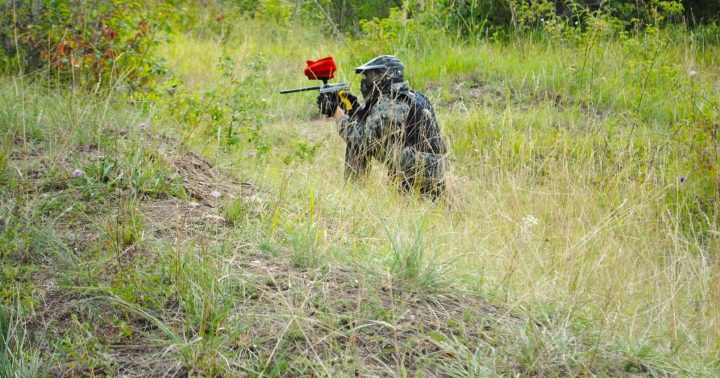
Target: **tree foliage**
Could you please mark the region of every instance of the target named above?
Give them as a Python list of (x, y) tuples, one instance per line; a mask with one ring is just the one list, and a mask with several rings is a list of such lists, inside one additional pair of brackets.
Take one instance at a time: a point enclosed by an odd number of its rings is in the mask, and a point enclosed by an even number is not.
[(0, 62), (5, 70), (26, 71), (46, 69), (51, 75), (80, 84), (107, 83), (119, 81), (133, 89), (152, 87), (154, 79), (164, 71), (161, 63), (152, 56), (151, 50), (159, 41), (159, 32), (166, 24), (173, 11), (172, 7), (159, 2), (130, 2), (115, 0), (74, 0), (68, 1), (46, 0), (13, 0), (0, 3)]

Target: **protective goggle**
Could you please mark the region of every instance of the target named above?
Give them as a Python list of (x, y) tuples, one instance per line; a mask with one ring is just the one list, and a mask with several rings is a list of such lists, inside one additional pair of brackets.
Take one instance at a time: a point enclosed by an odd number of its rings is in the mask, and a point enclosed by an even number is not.
[(371, 71), (366, 71), (362, 73), (363, 79), (366, 80), (372, 81), (376, 81), (380, 80), (387, 73), (379, 70), (369, 70)]

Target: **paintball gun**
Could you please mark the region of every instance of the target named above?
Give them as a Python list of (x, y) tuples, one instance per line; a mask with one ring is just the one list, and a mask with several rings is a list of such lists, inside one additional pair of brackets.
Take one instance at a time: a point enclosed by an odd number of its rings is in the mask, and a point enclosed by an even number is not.
[(328, 84), (327, 81), (333, 78), (337, 67), (332, 57), (326, 57), (315, 61), (311, 60), (306, 61), (307, 65), (304, 71), (307, 78), (311, 80), (322, 80), (324, 85), (282, 90), (281, 89), (280, 94), (294, 93), (298, 92), (319, 90), (321, 94), (325, 94), (329, 96), (337, 96), (338, 102), (347, 113), (352, 110), (354, 106), (353, 102), (348, 97), (349, 89), (349, 85), (345, 83)]

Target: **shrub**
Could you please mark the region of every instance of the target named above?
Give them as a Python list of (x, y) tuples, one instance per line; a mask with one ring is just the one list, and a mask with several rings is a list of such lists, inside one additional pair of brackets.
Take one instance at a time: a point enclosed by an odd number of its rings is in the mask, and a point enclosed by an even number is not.
[(23, 72), (30, 70), (46, 70), (48, 74), (61, 80), (83, 85), (92, 85), (99, 83), (108, 86), (119, 81), (128, 86), (130, 90), (152, 87), (156, 78), (164, 72), (163, 65), (151, 55), (152, 48), (159, 42), (160, 31), (172, 14), (172, 8), (160, 2), (150, 1), (140, 3), (114, 0), (78, 0), (64, 1), (38, 0), (13, 0), (0, 3), (0, 67), (5, 71)]
[(266, 121), (268, 102), (257, 94), (264, 91), (263, 85), (267, 85), (266, 73), (268, 68), (265, 58), (259, 54), (250, 57), (242, 64), (229, 56), (224, 56), (219, 64), (223, 79), (219, 84), (206, 91), (198, 93), (187, 89), (178, 80), (176, 92), (164, 102), (168, 109), (168, 113), (173, 115), (173, 119), (183, 125), (188, 135), (202, 134), (210, 140), (215, 140), (218, 146), (225, 148), (251, 147), (260, 156), (270, 152), (270, 144), (262, 129)]

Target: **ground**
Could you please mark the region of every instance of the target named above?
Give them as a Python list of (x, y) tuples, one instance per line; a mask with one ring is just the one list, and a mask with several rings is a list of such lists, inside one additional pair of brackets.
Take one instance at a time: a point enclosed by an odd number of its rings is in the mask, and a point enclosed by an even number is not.
[[(618, 356), (602, 354), (580, 364), (560, 359), (551, 345), (527, 343), (527, 339), (550, 331), (550, 326), (501, 304), (492, 304), (479, 295), (442, 287), (418, 288), (410, 270), (407, 282), (356, 268), (328, 264), (316, 269), (314, 263), (296, 255), (289, 258), (265, 245), (231, 242), (237, 215), (223, 213), (226, 199), (248, 203), (247, 216), (256, 217), (263, 205), (257, 185), (240, 181), (170, 138), (144, 131), (135, 136), (156, 147), (154, 158), (163, 160), (173, 172), (167, 178), (181, 183), (180, 195), (137, 196), (131, 210), (143, 215), (142, 238), (131, 242), (109, 240), (107, 230), (98, 230), (82, 221), (60, 221), (73, 207), (45, 214), (55, 218), (51, 232), (60, 240), (69, 241), (72, 268), (55, 267), (57, 258), (34, 262), (37, 268), (30, 274), (38, 303), (22, 324), (47, 343), (40, 353), (47, 358), (54, 347), (66, 348), (66, 354), (52, 356), (48, 372), (55, 377), (107, 373), (130, 376), (181, 376), (218, 373), (227, 374), (395, 375), (399, 372), (421, 376), (482, 375), (497, 372), (558, 376), (570, 373), (625, 375), (633, 363)], [(80, 178), (53, 179), (40, 169), (49, 159), (40, 148), (30, 154), (10, 153), (8, 165), (28, 188), (28, 201), (63, 197), (67, 203), (83, 203), (83, 193), (73, 190), (72, 181)], [(181, 254), (193, 249), (198, 255), (186, 258), (203, 260), (223, 245), (229, 252), (220, 256), (225, 275), (210, 277), (210, 290), (193, 297), (183, 297), (198, 288), (172, 289), (169, 285), (173, 275), (196, 272), (154, 272), (151, 267), (170, 270), (186, 268), (168, 263), (153, 245), (163, 245)], [(118, 189), (108, 195), (106, 204), (82, 209), (85, 217), (108, 219), (109, 227), (125, 215), (130, 189)], [(133, 280), (157, 280), (161, 294), (117, 290), (126, 285), (133, 286)], [(90, 162), (104, 158), (98, 149), (85, 147), (72, 152), (73, 160)], [(91, 257), (97, 244), (115, 252), (86, 265), (79, 260)], [(56, 157), (58, 166), (69, 172), (73, 165), (67, 157)], [(592, 345), (577, 339), (575, 346), (593, 354)], [(527, 365), (528, 354), (535, 354), (541, 363)], [(78, 276), (76, 269), (90, 268), (86, 277)], [(128, 230), (110, 230), (124, 235)], [(188, 312), (198, 312), (193, 320)]]

